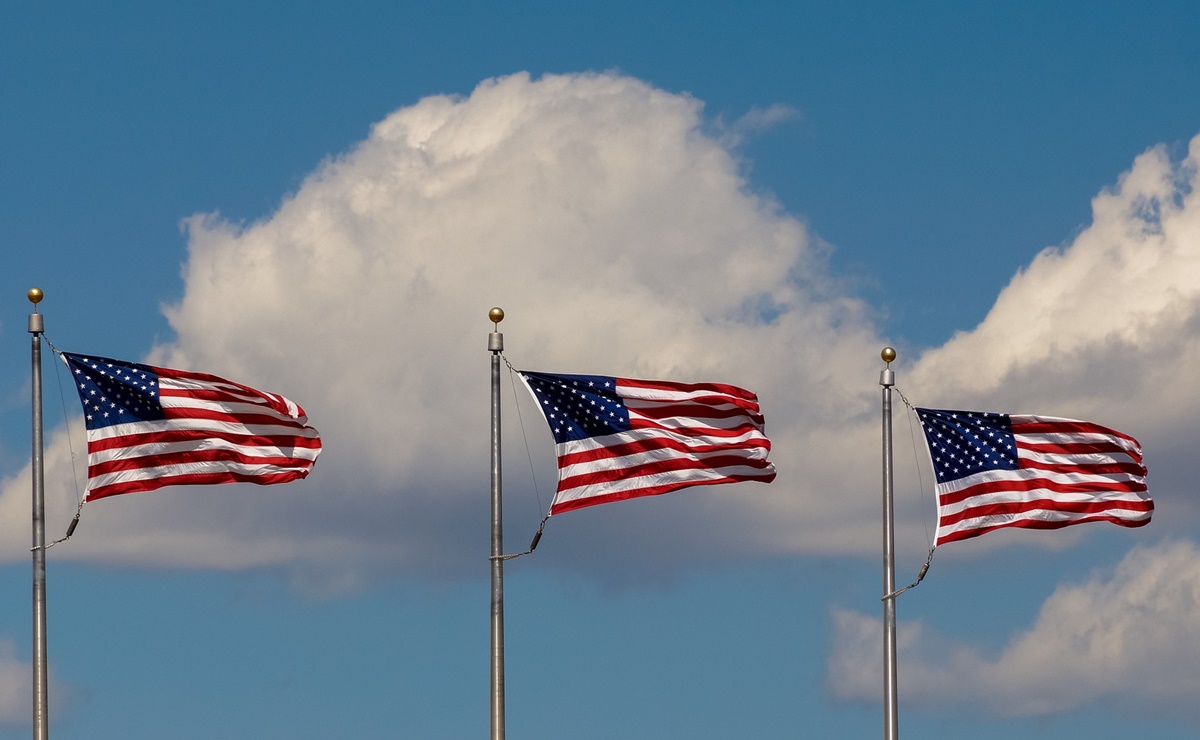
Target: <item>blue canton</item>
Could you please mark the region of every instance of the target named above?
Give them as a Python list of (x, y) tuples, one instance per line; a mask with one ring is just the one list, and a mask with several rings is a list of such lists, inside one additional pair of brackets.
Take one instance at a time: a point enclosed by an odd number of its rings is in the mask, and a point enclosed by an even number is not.
[(540, 404), (557, 443), (628, 431), (630, 427), (629, 414), (617, 393), (615, 378), (604, 376), (562, 375), (521, 371), (523, 376)]
[(97, 429), (123, 423), (164, 419), (165, 415), (159, 400), (158, 376), (148, 366), (96, 357), (89, 358), (77, 355), (61, 353), (71, 371), (77, 389), (83, 403), (87, 429)]
[(943, 483), (956, 480), (987, 470), (1016, 470), (1018, 466), (1017, 448), (1009, 416), (996, 413), (936, 410), (916, 408), (927, 440), (937, 481)]

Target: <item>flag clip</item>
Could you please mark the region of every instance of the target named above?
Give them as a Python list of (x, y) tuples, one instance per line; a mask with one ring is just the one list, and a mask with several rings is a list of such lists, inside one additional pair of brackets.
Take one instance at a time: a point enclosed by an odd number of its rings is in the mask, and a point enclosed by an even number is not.
[(904, 587), (882, 597), (880, 601), (885, 601), (889, 599), (893, 599), (906, 591), (915, 587), (920, 584), (927, 573), (929, 569), (935, 548), (931, 548), (926, 561), (921, 568), (917, 577), (914, 582)]

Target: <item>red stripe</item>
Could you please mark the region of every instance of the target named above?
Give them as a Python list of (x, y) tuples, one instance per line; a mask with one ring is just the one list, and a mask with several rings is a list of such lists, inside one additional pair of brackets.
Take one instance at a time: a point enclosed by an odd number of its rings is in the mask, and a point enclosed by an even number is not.
[[(281, 397), (275, 394), (266, 393), (255, 388), (220, 377), (212, 374), (188, 371), (182, 371), (169, 368), (150, 367), (161, 378), (177, 379), (192, 382), (204, 383), (216, 386), (224, 386), (234, 388), (248, 396), (261, 401), (277, 412), (286, 416), (290, 416), (287, 404)], [(185, 396), (202, 392), (197, 390), (168, 388), (164, 390), (160, 383), (160, 394), (171, 396)], [(295, 408), (301, 417), (305, 416), (303, 409), (297, 404)]]
[(622, 386), (633, 388), (656, 390), (673, 393), (691, 393), (704, 391), (731, 397), (735, 399), (757, 402), (757, 397), (754, 393), (742, 388), (728, 384), (712, 383), (697, 383), (693, 384), (622, 378), (615, 378), (618, 389)]
[(143, 445), (180, 442), (193, 442), (202, 443), (208, 440), (217, 439), (244, 446), (267, 447), (288, 447), (321, 450), (322, 444), (318, 437), (306, 437), (283, 434), (279, 435), (260, 435), (208, 430), (170, 429), (165, 431), (135, 433), (116, 437), (88, 439), (87, 447), (89, 453)]
[(1112, 455), (1130, 458), (1140, 463), (1143, 456), (1136, 450), (1132, 450), (1113, 442), (1100, 441), (1083, 443), (1030, 442), (1023, 440), (1017, 440), (1018, 449), (1045, 454), (1090, 455)]
[(660, 430), (681, 437), (726, 437), (730, 438), (742, 436), (749, 434), (761, 434), (760, 427), (754, 424), (746, 423), (727, 428), (700, 426), (671, 426), (659, 424), (652, 420), (644, 419), (630, 415), (630, 428), (634, 430)]
[(234, 390), (216, 387), (202, 388), (184, 388), (160, 387), (160, 398), (181, 399), (194, 399), (207, 402), (226, 403), (238, 403), (268, 405), (261, 395), (250, 395), (239, 393)]
[(89, 501), (114, 495), (154, 490), (163, 487), (173, 485), (202, 485), (244, 482), (265, 485), (288, 482), (305, 478), (310, 471), (305, 469), (267, 474), (247, 474), (228, 471), (208, 473), (175, 475), (116, 483), (88, 490), (84, 500)]
[(273, 414), (266, 414), (240, 411), (235, 413), (195, 407), (164, 407), (163, 411), (166, 420), (185, 419), (199, 419), (224, 422), (246, 426), (261, 425), (288, 426), (300, 428), (296, 421), (288, 417), (281, 418)]
[(1010, 527), (1017, 528), (1048, 530), (1062, 528), (1076, 524), (1080, 524), (1092, 522), (1107, 522), (1129, 528), (1135, 528), (1144, 526), (1149, 523), (1150, 519), (1131, 520), (1115, 517), (1099, 515), (1077, 519), (1053, 521), (1030, 519), (1032, 520), (1022, 520), (948, 533), (937, 540), (935, 547), (951, 542), (972, 538), (997, 529)]
[(228, 449), (198, 449), (178, 452), (147, 455), (130, 458), (120, 458), (88, 465), (89, 478), (122, 471), (206, 462), (234, 462), (252, 465), (273, 465), (285, 467), (311, 466), (312, 461), (290, 457), (285, 454), (273, 456), (255, 456)]
[(704, 480), (680, 481), (659, 485), (621, 491), (559, 502), (554, 504), (551, 509), (551, 515), (557, 514), (594, 505), (640, 497), (663, 494), (693, 486), (753, 481), (769, 483), (775, 479), (776, 473), (772, 470), (769, 474), (726, 476)]
[(687, 470), (713, 470), (719, 472), (722, 468), (733, 467), (746, 467), (762, 469), (770, 468), (771, 464), (764, 460), (756, 460), (736, 455), (714, 455), (699, 459), (688, 457), (675, 457), (612, 469), (603, 469), (561, 478), (558, 484), (559, 492), (587, 486), (601, 484), (660, 473)]
[(631, 402), (626, 403), (631, 419), (638, 416), (650, 419), (668, 419), (673, 418), (697, 420), (701, 421), (730, 419), (751, 421), (760, 428), (765, 422), (762, 414), (754, 410), (733, 407), (723, 404), (727, 408), (699, 407), (691, 402), (666, 404), (655, 403), (649, 404)]
[(761, 423), (762, 417), (758, 404), (725, 397), (706, 397), (663, 400), (622, 397), (622, 401), (626, 407), (636, 412), (661, 416), (693, 416), (705, 418), (750, 417)]
[[(1046, 420), (1040, 420), (1035, 417), (1026, 417), (1014, 416), (1010, 418), (1013, 434), (1098, 434), (1116, 437), (1127, 440), (1140, 448), (1140, 443), (1133, 437), (1108, 427), (1090, 422), (1064, 419)], [(1031, 419), (1027, 421), (1016, 421), (1021, 418)]]
[(959, 512), (942, 514), (939, 524), (943, 527), (970, 519), (994, 516), (1006, 516), (1041, 511), (1051, 514), (1058, 513), (1099, 513), (1107, 511), (1124, 511), (1150, 513), (1155, 509), (1151, 500), (1129, 501), (1112, 500), (1094, 501), (1065, 501), (1050, 499), (1034, 499), (983, 504), (965, 509)]
[(243, 387), (252, 392), (257, 392), (252, 389), (233, 382), (212, 374), (201, 372), (148, 366), (161, 378), (181, 379), (200, 382), (225, 384), (233, 386)]
[(1147, 472), (1144, 466), (1130, 462), (1113, 462), (1078, 464), (1057, 464), (1022, 458), (1019, 461), (1019, 469), (1044, 471), (1066, 475), (1106, 475), (1125, 474), (1133, 476), (1144, 477)]
[(1106, 492), (1123, 492), (1138, 493), (1147, 491), (1146, 483), (1133, 481), (1123, 482), (1091, 479), (1074, 483), (1061, 483), (1039, 478), (1030, 480), (1014, 479), (981, 482), (960, 490), (939, 492), (939, 501), (941, 506), (957, 503), (976, 496), (988, 494), (1012, 492), (1024, 492), (1042, 490), (1055, 493), (1076, 494), (1084, 494)]
[(672, 450), (688, 454), (699, 454), (729, 450), (762, 450), (769, 453), (770, 443), (764, 438), (714, 444), (689, 444), (677, 439), (665, 437), (637, 440), (596, 448), (565, 453), (559, 456), (559, 469), (572, 465), (660, 450)]

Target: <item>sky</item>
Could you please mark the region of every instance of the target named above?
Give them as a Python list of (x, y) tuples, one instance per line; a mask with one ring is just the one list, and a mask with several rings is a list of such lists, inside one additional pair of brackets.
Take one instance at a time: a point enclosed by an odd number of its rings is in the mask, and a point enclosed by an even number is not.
[[(75, 536), (46, 553), (52, 736), (95, 739), (458, 738), (483, 736), (489, 726), (489, 308), (504, 308), (505, 357), (518, 369), (737, 384), (759, 393), (779, 475), (774, 483), (709, 486), (553, 516), (536, 552), (505, 564), (507, 733), (518, 738), (878, 737), (882, 720), (880, 349), (895, 346), (897, 387), (914, 405), (1087, 418), (1135, 436), (1144, 446), (1156, 515), (1140, 530), (1093, 524), (1050, 532), (1000, 531), (938, 548), (924, 583), (898, 597), (900, 733), (919, 738), (1192, 738), (1200, 731), (1200, 506), (1189, 466), (1200, 431), (1200, 189), (1200, 8), (1191, 2), (937, 3), (234, 3), (40, 2), (0, 7), (0, 589), (0, 740), (30, 734), (30, 287), (42, 288), (46, 339), (59, 349), (217, 373), (300, 402), (326, 445), (311, 476), (292, 485), (173, 488), (89, 502)], [(555, 489), (552, 440), (530, 399), (506, 371), (502, 377), (505, 551), (524, 550)], [(50, 350), (44, 353), (47, 535), (57, 538), (74, 514), (86, 476), (82, 418)], [(897, 582), (909, 583), (925, 560), (935, 527), (931, 477), (914, 421), (897, 399), (895, 419)]]

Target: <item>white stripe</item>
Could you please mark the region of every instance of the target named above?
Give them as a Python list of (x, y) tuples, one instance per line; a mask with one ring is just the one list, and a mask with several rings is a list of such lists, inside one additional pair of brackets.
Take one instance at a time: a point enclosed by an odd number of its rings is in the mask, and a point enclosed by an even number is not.
[(690, 447), (713, 445), (727, 446), (749, 441), (757, 441), (768, 444), (767, 436), (757, 431), (751, 431), (735, 437), (715, 437), (688, 435), (681, 435), (669, 430), (662, 429), (646, 428), (604, 435), (578, 440), (572, 440), (557, 446), (559, 455), (607, 448), (626, 442), (634, 442), (643, 440), (670, 439), (680, 442)]
[(687, 401), (672, 402), (668, 401), (648, 401), (633, 399), (621, 399), (626, 408), (633, 412), (640, 410), (660, 410), (667, 407), (675, 407), (682, 406), (698, 415), (705, 417), (712, 416), (718, 413), (731, 413), (738, 414), (749, 420), (752, 415), (758, 413), (757, 406), (750, 409), (731, 403), (702, 403)]
[(191, 430), (221, 432), (245, 436), (250, 435), (271, 437), (282, 435), (315, 439), (319, 435), (313, 427), (298, 427), (293, 424), (279, 425), (248, 425), (203, 419), (165, 419), (161, 420), (130, 422), (88, 430), (88, 439), (112, 439), (131, 435), (179, 430)]
[(746, 466), (727, 466), (715, 470), (711, 468), (691, 469), (663, 472), (645, 476), (623, 478), (613, 481), (593, 485), (579, 486), (556, 493), (552, 506), (564, 502), (615, 494), (627, 491), (636, 491), (676, 482), (694, 482), (723, 481), (728, 477), (769, 475), (770, 470)]
[(1084, 465), (1133, 463), (1131, 464), (1142, 465), (1133, 456), (1120, 453), (1047, 453), (1032, 451), (1022, 447), (1019, 457), (1023, 460), (1029, 460), (1058, 465)]
[(701, 430), (706, 428), (715, 430), (730, 429), (749, 424), (758, 428), (751, 418), (745, 415), (725, 418), (714, 418), (680, 415), (657, 418), (648, 417), (629, 408), (630, 420), (639, 419), (647, 423), (658, 425), (670, 429), (683, 428)]
[(1083, 473), (1061, 474), (1035, 469), (1021, 469), (1017, 470), (995, 470), (983, 471), (963, 478), (935, 484), (939, 494), (945, 492), (958, 492), (982, 483), (1012, 483), (1018, 481), (1044, 480), (1071, 485), (1084, 485), (1089, 483), (1128, 482), (1145, 484), (1145, 476), (1134, 475), (1126, 473), (1099, 474)]
[(315, 460), (320, 451), (319, 449), (286, 445), (272, 446), (259, 446), (241, 445), (215, 438), (205, 440), (135, 445), (88, 452), (89, 466), (115, 460), (132, 459), (151, 455), (172, 454), (183, 454), (215, 449), (232, 450), (251, 457), (290, 457), (299, 460)]
[(305, 471), (311, 469), (309, 464), (290, 466), (233, 463), (228, 461), (214, 461), (210, 462), (194, 462), (118, 471), (89, 478), (88, 487), (90, 491), (117, 483), (154, 479), (167, 476), (198, 475), (229, 472), (257, 476), (263, 476), (296, 471)]
[[(619, 456), (610, 456), (568, 465), (560, 469), (559, 478), (563, 479), (577, 475), (635, 467), (644, 464), (669, 460), (693, 460), (702, 462), (706, 459), (733, 455), (745, 460), (765, 460), (769, 452), (763, 447), (753, 448), (723, 449), (701, 452), (686, 453), (670, 448), (645, 451)], [(576, 451), (573, 447), (574, 441), (557, 445), (559, 459)]]
[(229, 381), (217, 382), (210, 380), (205, 380), (194, 377), (166, 377), (159, 375), (159, 388), (180, 391), (215, 391), (237, 395), (244, 398), (257, 398), (265, 394), (236, 385)]
[(752, 400), (738, 398), (727, 394), (699, 393), (677, 393), (667, 394), (659, 393), (655, 395), (631, 396), (620, 396), (622, 403), (629, 408), (659, 408), (669, 406), (685, 406), (700, 409), (710, 409), (718, 411), (732, 411), (749, 415), (759, 411), (759, 405)]
[(934, 541), (940, 541), (950, 534), (1024, 521), (1071, 522), (1075, 522), (1098, 516), (1109, 517), (1131, 522), (1150, 520), (1152, 512), (1123, 509), (1112, 509), (1086, 513), (1057, 511), (1049, 509), (1038, 509), (1033, 511), (1003, 515), (992, 515), (966, 519), (949, 526), (939, 526)]
[[(216, 391), (242, 399), (241, 401), (216, 401), (197, 398), (191, 395), (179, 396), (159, 396), (159, 402), (163, 407), (180, 408), (192, 407), (228, 411), (235, 413), (240, 410), (248, 412), (273, 415), (283, 420), (306, 421), (299, 406), (285, 397), (264, 392), (251, 391), (232, 385), (197, 381), (180, 383), (178, 379), (161, 378), (159, 388), (186, 392), (199, 391)], [(279, 412), (272, 406), (272, 402), (282, 403), (288, 408), (288, 413)]]
[(1035, 444), (1056, 444), (1060, 445), (1081, 444), (1111, 443), (1135, 454), (1141, 454), (1141, 446), (1127, 439), (1118, 436), (1095, 432), (1080, 433), (1068, 432), (1040, 432), (1038, 433), (1014, 433), (1014, 438), (1018, 443)]
[(1092, 502), (1120, 502), (1139, 503), (1145, 501), (1145, 492), (1106, 491), (1101, 493), (1097, 491), (1065, 494), (1052, 492), (1042, 489), (1038, 489), (1031, 491), (1005, 491), (973, 496), (953, 504), (939, 505), (939, 517), (951, 516), (978, 507), (1000, 504), (1028, 502), (1039, 500), (1067, 503)]
[(275, 400), (284, 403), (288, 410), (288, 416), (294, 419), (302, 420), (306, 422), (307, 418), (300, 406), (289, 399), (281, 395), (267, 393), (266, 395)]
[[(712, 390), (679, 391), (659, 388), (647, 388), (623, 385), (619, 381), (616, 386), (617, 394), (624, 399), (635, 401), (665, 402), (670, 403), (687, 402), (700, 398), (708, 400), (722, 398), (731, 400), (726, 402), (732, 407), (737, 402), (758, 406), (752, 400), (740, 398), (730, 394)], [(709, 405), (707, 402), (699, 405)]]
[(265, 403), (215, 401), (190, 397), (170, 397), (159, 399), (163, 408), (184, 409), (192, 408), (225, 413), (233, 415), (250, 414), (273, 416), (284, 422), (295, 422), (295, 418), (279, 412)]

